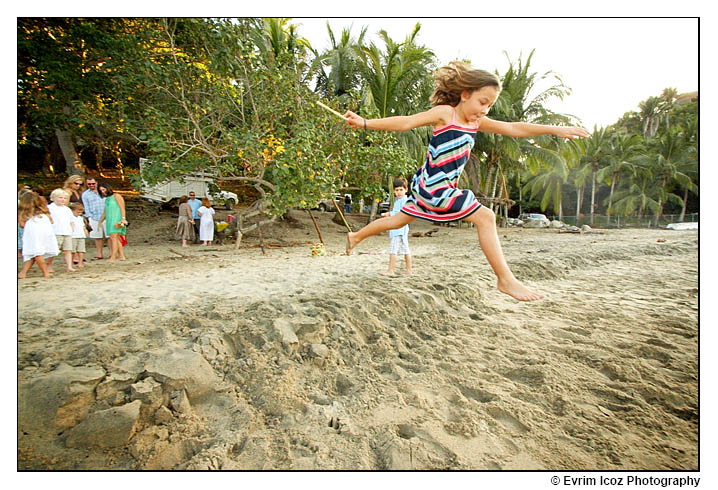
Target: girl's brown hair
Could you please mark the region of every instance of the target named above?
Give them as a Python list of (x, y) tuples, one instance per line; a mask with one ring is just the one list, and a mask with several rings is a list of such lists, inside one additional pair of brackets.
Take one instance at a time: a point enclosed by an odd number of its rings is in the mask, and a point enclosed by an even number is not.
[(34, 192), (27, 192), (20, 197), (20, 202), (18, 205), (18, 221), (24, 224), (27, 220), (39, 215), (46, 214), (52, 223), (52, 219), (48, 208), (46, 200), (41, 196)]
[(211, 207), (211, 204), (209, 199), (205, 197), (206, 198), (202, 198), (201, 202), (204, 207), (209, 208)]
[(469, 64), (458, 61), (453, 61), (447, 65), (436, 70), (434, 74), (434, 84), (435, 88), (430, 100), (432, 106), (443, 105), (450, 105), (455, 107), (461, 100), (461, 95), (464, 90), (472, 92), (480, 89), (486, 86), (493, 86), (500, 90), (501, 86), (499, 78), (495, 75), (486, 71), (472, 68)]

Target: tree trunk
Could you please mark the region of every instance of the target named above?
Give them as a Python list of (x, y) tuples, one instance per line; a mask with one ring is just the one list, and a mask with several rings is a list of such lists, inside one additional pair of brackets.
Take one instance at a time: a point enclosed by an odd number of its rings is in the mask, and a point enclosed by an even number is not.
[(371, 222), (376, 218), (378, 206), (376, 199), (372, 199), (372, 203), (368, 222)]
[(592, 174), (592, 187), (591, 204), (590, 223), (592, 227), (594, 224), (594, 213), (595, 201), (596, 179), (596, 171), (594, 170)]
[(612, 197), (614, 193), (615, 185), (617, 177), (617, 173), (614, 173), (611, 184), (611, 188), (609, 197), (609, 201), (607, 210), (606, 215), (607, 213), (607, 225), (610, 225), (611, 211), (612, 201)]
[(490, 209), (493, 211), (495, 209), (495, 205), (493, 200), (496, 196), (496, 190), (498, 182), (500, 177), (500, 173), (496, 170), (494, 180), (492, 189), (491, 194), (490, 196), (492, 200), (490, 205)]
[(77, 153), (69, 131), (58, 129), (55, 130), (58, 143), (62, 152), (66, 162), (67, 172), (68, 176), (73, 174), (80, 175), (84, 177), (85, 173), (82, 163)]
[(582, 203), (583, 195), (583, 187), (577, 187), (577, 197), (576, 218), (576, 225), (577, 227), (579, 223), (580, 211)]
[[(664, 204), (663, 203), (662, 198), (659, 198), (658, 204), (659, 206), (659, 210), (654, 220), (654, 227), (658, 227), (658, 222), (661, 215), (662, 217)], [(662, 182), (662, 188), (666, 189), (665, 188), (667, 184), (667, 180), (664, 176), (664, 178)]]
[(96, 163), (98, 171), (98, 174), (101, 178), (103, 175), (103, 170), (104, 170), (102, 162), (103, 162), (103, 156), (104, 150), (102, 146), (98, 144), (97, 148), (96, 159)]
[(486, 180), (485, 185), (484, 194), (488, 196), (489, 194), (490, 185), (493, 172), (494, 169), (492, 164), (488, 163), (488, 171)]
[(686, 211), (687, 205), (688, 192), (688, 188), (687, 187), (684, 191), (684, 196), (682, 210), (680, 215), (679, 222), (683, 222), (685, 218)]

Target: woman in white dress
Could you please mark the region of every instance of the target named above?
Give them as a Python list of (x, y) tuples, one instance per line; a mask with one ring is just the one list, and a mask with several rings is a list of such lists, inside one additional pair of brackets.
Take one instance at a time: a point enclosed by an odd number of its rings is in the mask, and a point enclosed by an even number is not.
[(211, 206), (209, 199), (203, 197), (202, 201), (202, 205), (198, 210), (198, 214), (200, 217), (200, 222), (199, 231), (200, 239), (203, 243), (199, 246), (206, 246), (212, 244), (214, 232), (214, 217), (215, 211)]

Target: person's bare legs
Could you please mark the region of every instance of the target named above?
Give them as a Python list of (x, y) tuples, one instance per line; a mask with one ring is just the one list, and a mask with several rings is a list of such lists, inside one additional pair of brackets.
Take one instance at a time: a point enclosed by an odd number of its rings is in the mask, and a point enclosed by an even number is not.
[(115, 259), (123, 261), (127, 259), (124, 254), (124, 248), (119, 239), (119, 233), (115, 233), (110, 235), (111, 249), (111, 256), (109, 261), (115, 261)]
[(53, 266), (52, 268), (52, 263), (54, 259), (54, 256), (47, 258), (46, 264), (48, 273), (53, 273), (55, 272)]
[(380, 273), (383, 275), (393, 275), (394, 273), (397, 258), (397, 254), (390, 254), (389, 257), (389, 264), (388, 269), (384, 272)]
[(67, 272), (74, 272), (77, 270), (76, 269), (72, 267), (73, 263), (72, 252), (71, 250), (67, 250), (63, 251), (64, 255), (64, 259), (66, 264), (67, 270)]
[(52, 276), (48, 270), (45, 260), (43, 256), (38, 256), (34, 258), (35, 263), (36, 263), (43, 274), (44, 278), (48, 278)]
[(31, 259), (26, 261), (24, 261), (23, 266), (21, 270), (18, 274), (18, 279), (22, 279), (26, 278), (27, 274), (35, 261), (35, 257)]
[(362, 228), (356, 232), (349, 232), (347, 235), (346, 254), (351, 255), (353, 248), (366, 238), (380, 233), (387, 230), (400, 228), (405, 225), (410, 223), (416, 219), (416, 218), (400, 212), (392, 216), (389, 216), (375, 220)]
[(478, 237), (481, 248), (497, 277), (497, 286), (498, 290), (521, 301), (531, 301), (541, 299), (542, 295), (531, 290), (518, 281), (509, 268), (504, 256), (496, 229), (495, 213), (483, 206), (464, 220), (474, 224), (478, 231)]
[(118, 252), (119, 244), (118, 234), (114, 233), (109, 236), (108, 243), (110, 250), (110, 256), (108, 262), (115, 262), (117, 253)]
[(103, 240), (104, 239), (100, 238), (99, 239), (95, 239), (95, 244), (97, 253), (96, 254), (95, 258), (102, 259), (103, 257)]
[(412, 274), (412, 258), (410, 254), (406, 254), (405, 257), (405, 273), (409, 275), (410, 274)]

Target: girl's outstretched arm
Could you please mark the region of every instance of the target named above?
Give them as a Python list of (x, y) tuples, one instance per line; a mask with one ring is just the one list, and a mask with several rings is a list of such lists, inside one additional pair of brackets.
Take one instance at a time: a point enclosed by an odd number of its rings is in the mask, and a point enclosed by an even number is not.
[(521, 122), (506, 122), (493, 120), (487, 117), (484, 117), (479, 120), (479, 130), (481, 131), (505, 135), (513, 137), (527, 137), (552, 134), (563, 138), (574, 139), (580, 137), (589, 137), (590, 133), (583, 128), (562, 126), (545, 125)]
[(451, 117), (451, 107), (444, 105), (436, 106), (429, 110), (409, 116), (396, 116), (374, 119), (366, 119), (356, 114), (351, 111), (347, 111), (344, 116), (348, 125), (355, 129), (365, 129), (395, 131), (407, 131), (419, 127), (429, 125), (434, 126), (447, 124)]

